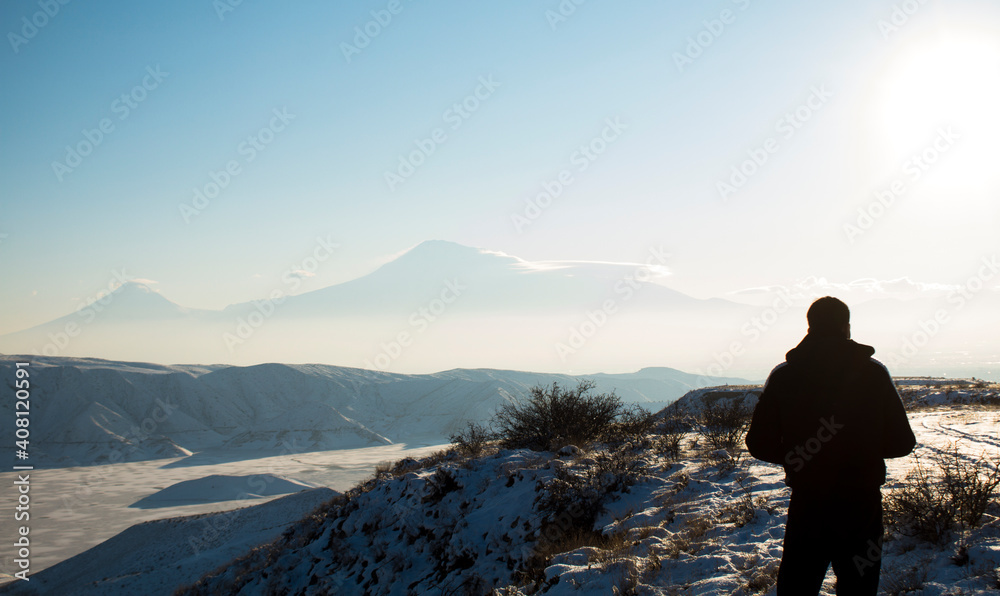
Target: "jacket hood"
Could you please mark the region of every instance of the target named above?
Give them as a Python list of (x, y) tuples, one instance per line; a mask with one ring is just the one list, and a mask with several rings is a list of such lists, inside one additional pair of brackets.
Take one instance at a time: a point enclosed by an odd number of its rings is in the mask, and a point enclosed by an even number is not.
[(873, 347), (858, 343), (852, 340), (840, 337), (811, 334), (807, 334), (800, 343), (786, 354), (786, 361), (792, 363), (825, 362), (837, 368), (848, 363), (869, 360), (875, 352)]

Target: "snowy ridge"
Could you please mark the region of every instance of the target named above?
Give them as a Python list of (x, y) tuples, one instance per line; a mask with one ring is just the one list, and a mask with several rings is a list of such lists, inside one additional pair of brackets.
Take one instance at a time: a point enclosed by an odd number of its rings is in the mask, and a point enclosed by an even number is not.
[[(532, 386), (557, 383), (574, 387), (582, 378), (595, 378), (598, 392), (616, 390), (624, 400), (658, 408), (692, 388), (699, 378), (669, 368), (623, 375), (575, 376), (485, 369), (449, 371), (425, 375), (407, 375), (315, 364), (296, 365), (264, 364), (247, 367), (143, 364), (80, 358), (0, 356), (0, 376), (12, 380), (15, 360), (31, 360), (34, 397), (32, 415), (33, 458), (48, 465), (80, 465), (184, 456), (210, 449), (244, 450), (259, 453), (315, 451), (407, 442), (442, 444), (468, 420), (484, 420), (502, 402), (527, 394)], [(0, 439), (13, 439), (13, 425), (0, 429)], [(13, 418), (10, 400), (0, 403), (0, 411)], [(708, 378), (701, 382), (718, 382), (724, 379)]]
[[(652, 594), (773, 595), (789, 496), (781, 467), (752, 460), (743, 451), (734, 455), (702, 448), (692, 433), (679, 460), (670, 461), (639, 441), (628, 465), (608, 464), (608, 453), (599, 448), (587, 453), (570, 446), (557, 454), (502, 450), (472, 461), (454, 454), (398, 462), (395, 467), (330, 503), (322, 512), (293, 526), (279, 541), (221, 567), (181, 594), (359, 594), (489, 594), (496, 588), (507, 594)], [(915, 582), (929, 595), (995, 593), (995, 570), (1000, 564), (1000, 509), (990, 508), (990, 521), (965, 535), (969, 560), (958, 565), (953, 557), (957, 542), (938, 547), (899, 535), (889, 536), (883, 558), (883, 589)], [(910, 414), (922, 458), (952, 443), (959, 427), (964, 438), (958, 447), (971, 456), (988, 446), (995, 450), (1000, 414), (992, 411), (968, 412), (937, 410)], [(915, 460), (911, 457), (890, 460), (888, 490), (902, 481)], [(833, 573), (827, 575), (822, 594), (834, 594)]]
[[(734, 454), (706, 449), (697, 433), (688, 432), (679, 458), (673, 460), (660, 453), (655, 435), (611, 449), (599, 445), (586, 452), (570, 446), (557, 453), (491, 449), (478, 460), (445, 451), (419, 460), (404, 458), (341, 496), (310, 490), (260, 506), (224, 513), (157, 521), (133, 527), (85, 553), (33, 575), (31, 580), (0, 587), (0, 593), (161, 594), (185, 586), (185, 594), (489, 594), (492, 588), (508, 588), (507, 594), (529, 594), (529, 583), (547, 594), (606, 594), (632, 591), (641, 594), (773, 594), (774, 575), (780, 556), (788, 497), (780, 467), (755, 461), (741, 451)], [(1000, 508), (993, 502), (983, 523), (940, 547), (895, 534), (889, 537), (883, 562), (883, 586), (922, 585), (924, 595), (994, 594), (1000, 562)], [(917, 454), (923, 462), (955, 444), (968, 458), (997, 453), (1000, 412), (978, 406), (958, 405), (919, 409), (908, 414), (918, 440)], [(889, 478), (884, 494), (900, 485), (914, 466), (914, 457), (887, 460)], [(337, 464), (337, 455), (313, 455), (315, 465)], [(998, 387), (972, 388), (971, 397), (994, 395)], [(294, 514), (270, 508), (301, 502)], [(966, 546), (963, 562), (955, 563), (960, 539)], [(833, 594), (833, 575), (828, 575), (822, 594)]]
[(739, 401), (744, 407), (751, 409), (755, 406), (763, 388), (763, 385), (723, 385), (696, 389), (689, 392), (673, 403), (664, 410), (665, 413), (674, 413), (691, 416), (697, 416), (708, 405), (713, 404), (720, 400), (731, 401)]
[(147, 496), (133, 504), (132, 507), (145, 508), (165, 507), (179, 504), (213, 502), (288, 494), (317, 487), (272, 474), (258, 474), (251, 476), (211, 475), (196, 479), (179, 482)]

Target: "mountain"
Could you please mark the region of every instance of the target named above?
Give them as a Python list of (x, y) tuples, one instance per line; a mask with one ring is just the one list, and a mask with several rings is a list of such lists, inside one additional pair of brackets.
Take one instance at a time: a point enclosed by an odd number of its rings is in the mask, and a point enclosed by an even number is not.
[(196, 361), (247, 364), (271, 362), (320, 362), (382, 370), (421, 372), (446, 369), (490, 367), (577, 372), (583, 370), (632, 370), (666, 360), (691, 369), (710, 365), (713, 348), (727, 342), (716, 334), (733, 334), (753, 310), (721, 299), (696, 299), (666, 287), (662, 255), (649, 254), (645, 264), (562, 261), (529, 262), (506, 254), (444, 241), (429, 241), (417, 245), (371, 273), (351, 281), (291, 296), (296, 285), (283, 285), (269, 295), (217, 311), (191, 309), (174, 303), (145, 284), (131, 282), (66, 316), (32, 328), (0, 336), (0, 352), (150, 361), (163, 363)]
[[(584, 378), (594, 378), (599, 392), (615, 391), (625, 401), (657, 409), (696, 386), (733, 382), (739, 379), (697, 379), (688, 374), (668, 369), (624, 375), (577, 376), (497, 370), (456, 370), (424, 375), (406, 375), (324, 365), (267, 364), (244, 367), (221, 365), (163, 365), (45, 356), (29, 358), (32, 399), (31, 421), (32, 461), (52, 465), (75, 465), (192, 456), (197, 453), (223, 450), (248, 457), (399, 443), (439, 444), (447, 442), (450, 434), (462, 428), (467, 420), (486, 420), (501, 403), (529, 394), (531, 387), (556, 383), (574, 388)], [(0, 356), (0, 375), (12, 387), (16, 357)], [(0, 402), (0, 414), (13, 420), (13, 400)], [(0, 430), (0, 439), (13, 443), (14, 426)]]
[[(640, 265), (615, 263), (561, 262), (530, 262), (502, 253), (436, 240), (423, 242), (370, 274), (355, 280), (292, 297), (283, 310), (300, 316), (305, 314), (329, 316), (341, 312), (408, 312), (440, 294), (448, 282), (460, 288), (455, 305), (458, 310), (496, 313), (514, 312), (563, 311), (568, 308), (592, 306), (615, 294), (616, 284), (623, 296), (627, 289), (639, 296), (633, 287), (619, 281), (635, 276)], [(696, 308), (706, 303), (660, 285), (650, 284), (642, 293), (642, 305), (672, 308)]]
[[(529, 261), (499, 252), (442, 241), (428, 241), (415, 246), (369, 274), (347, 282), (294, 295), (297, 284), (281, 284), (265, 297), (213, 311), (185, 308), (143, 284), (128, 282), (99, 300), (54, 321), (0, 337), (0, 352), (170, 363), (199, 361), (246, 365), (273, 362), (300, 363), (318, 362), (383, 371), (425, 373), (456, 368), (477, 369), (543, 370), (568, 374), (593, 371), (632, 371), (665, 362), (697, 374), (762, 379), (806, 333), (804, 295), (794, 305), (780, 299), (758, 306), (688, 296), (667, 286), (666, 257), (654, 251), (637, 259), (642, 264), (569, 261)], [(996, 377), (1000, 351), (991, 330), (1000, 324), (1000, 298), (979, 278), (970, 278), (963, 288), (939, 289), (935, 295), (909, 301), (885, 298), (852, 304), (852, 325), (857, 341), (875, 346), (877, 355), (895, 374)]]

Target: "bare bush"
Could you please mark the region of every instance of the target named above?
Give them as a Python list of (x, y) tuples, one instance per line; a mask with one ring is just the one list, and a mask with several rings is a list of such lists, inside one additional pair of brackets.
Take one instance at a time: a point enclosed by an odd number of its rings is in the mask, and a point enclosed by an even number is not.
[(888, 596), (901, 596), (922, 591), (927, 581), (928, 571), (928, 565), (915, 565), (911, 567), (882, 569), (880, 585), (881, 591)]
[(689, 429), (689, 425), (684, 420), (681, 414), (671, 410), (662, 420), (658, 428), (659, 435), (655, 443), (656, 452), (674, 461), (680, 456), (682, 441)]
[(751, 594), (765, 593), (776, 584), (780, 564), (776, 560), (767, 565), (760, 564), (760, 561), (755, 561), (756, 564), (750, 567), (746, 570), (749, 576), (748, 580), (744, 587), (744, 591)]
[(698, 417), (701, 433), (709, 444), (715, 449), (723, 449), (732, 450), (742, 444), (743, 438), (748, 428), (752, 415), (751, 409), (745, 406), (741, 400), (735, 399), (718, 399), (710, 403), (706, 402)]
[(957, 510), (957, 519), (963, 527), (968, 528), (978, 526), (1000, 482), (1000, 467), (997, 462), (990, 462), (984, 453), (972, 462), (963, 457), (956, 444), (947, 451), (936, 455), (935, 460), (940, 470), (944, 485)]
[(458, 449), (470, 457), (478, 457), (495, 437), (495, 435), (489, 427), (473, 421), (469, 421), (463, 429), (453, 434), (449, 438), (450, 442), (455, 445)]
[(615, 421), (624, 410), (622, 401), (615, 393), (590, 394), (595, 385), (594, 381), (581, 381), (576, 389), (567, 390), (554, 383), (551, 388), (533, 387), (527, 400), (503, 404), (494, 414), (493, 425), (503, 446), (509, 448), (526, 448), (543, 451), (554, 451), (568, 444), (587, 444), (605, 438)]
[(957, 522), (963, 529), (978, 526), (1000, 483), (1000, 470), (995, 462), (991, 463), (984, 454), (973, 460), (964, 457), (955, 444), (948, 450), (933, 455), (936, 472), (927, 471), (918, 458), (914, 467), (907, 476), (905, 484), (889, 493), (886, 503), (887, 520), (901, 533), (935, 543), (943, 543)]
[(610, 445), (618, 445), (626, 443), (644, 443), (647, 436), (654, 431), (657, 423), (656, 415), (635, 404), (622, 407), (614, 422), (609, 425), (602, 439), (606, 443)]
[(943, 543), (950, 533), (957, 514), (957, 506), (946, 487), (935, 479), (916, 457), (915, 467), (908, 473), (903, 485), (890, 491), (885, 501), (885, 514), (890, 526), (902, 534), (937, 544)]

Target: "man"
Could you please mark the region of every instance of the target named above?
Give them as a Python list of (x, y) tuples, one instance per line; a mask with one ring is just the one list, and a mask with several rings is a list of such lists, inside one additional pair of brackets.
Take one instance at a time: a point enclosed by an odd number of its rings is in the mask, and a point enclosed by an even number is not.
[(777, 585), (778, 596), (804, 596), (818, 594), (828, 567), (831, 563), (837, 576), (837, 595), (875, 595), (879, 584), (883, 527), (880, 486), (887, 480), (884, 459), (909, 455), (916, 442), (900, 399), (887, 369), (873, 358), (874, 349), (850, 340), (849, 308), (842, 301), (829, 296), (816, 300), (807, 311), (808, 334), (771, 373), (756, 406), (745, 444), (755, 458), (785, 466), (786, 483), (792, 489)]

